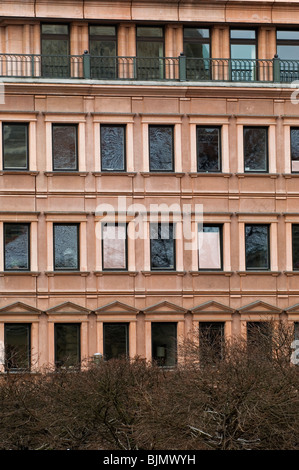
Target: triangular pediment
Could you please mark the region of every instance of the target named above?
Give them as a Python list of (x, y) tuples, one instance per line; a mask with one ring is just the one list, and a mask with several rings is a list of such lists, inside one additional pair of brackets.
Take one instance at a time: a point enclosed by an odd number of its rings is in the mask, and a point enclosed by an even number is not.
[(288, 314), (292, 314), (292, 313), (296, 314), (298, 313), (299, 315), (299, 303), (297, 304), (296, 304), (292, 306), (285, 309), (283, 310)]
[(222, 313), (231, 314), (235, 312), (235, 310), (230, 307), (224, 305), (215, 301), (209, 301), (195, 307), (190, 311), (193, 313)]
[(260, 301), (256, 301), (238, 309), (238, 312), (241, 314), (245, 313), (256, 314), (278, 314), (282, 312), (282, 309), (276, 307), (266, 303), (267, 302)]
[(91, 311), (82, 306), (75, 304), (71, 302), (65, 302), (63, 303), (58, 305), (47, 310), (46, 312), (48, 315), (55, 314), (89, 314)]
[(41, 310), (26, 304), (22, 302), (16, 302), (1, 308), (0, 311), (0, 315), (7, 314), (28, 314), (34, 314), (38, 315), (41, 314)]
[(133, 307), (118, 301), (114, 301), (99, 308), (93, 311), (97, 314), (135, 314), (135, 315), (139, 313), (139, 310)]
[(144, 313), (160, 313), (162, 314), (173, 313), (185, 314), (188, 310), (182, 307), (180, 307), (174, 304), (167, 301), (163, 301), (161, 302), (156, 304), (143, 310)]

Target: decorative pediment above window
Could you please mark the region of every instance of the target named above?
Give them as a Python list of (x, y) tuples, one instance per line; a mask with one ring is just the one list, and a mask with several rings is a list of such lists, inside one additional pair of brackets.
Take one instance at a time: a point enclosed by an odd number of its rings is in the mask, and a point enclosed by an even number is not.
[(50, 315), (87, 315), (91, 313), (91, 310), (79, 305), (75, 304), (71, 302), (65, 302), (63, 303), (58, 305), (47, 310), (46, 311), (47, 314)]
[(215, 301), (209, 301), (195, 307), (191, 309), (191, 313), (193, 313), (193, 320), (204, 321), (225, 321), (232, 320), (232, 314), (236, 311), (232, 308), (224, 305)]
[(7, 306), (0, 308), (0, 314), (1, 316), (6, 315), (10, 316), (11, 315), (20, 315), (24, 316), (29, 315), (39, 315), (43, 312), (42, 311), (36, 308), (21, 302), (16, 302)]
[(136, 316), (140, 311), (133, 307), (118, 301), (114, 301), (99, 308), (93, 311), (98, 317), (98, 321), (116, 321), (120, 322), (125, 321), (136, 321)]
[(163, 301), (158, 303), (143, 310), (143, 312), (146, 316), (146, 320), (156, 320), (163, 321), (165, 315), (165, 321), (175, 321), (175, 320), (179, 321), (184, 319), (184, 315), (189, 311), (182, 307), (176, 305), (167, 301)]
[(299, 321), (299, 303), (285, 309), (284, 308), (284, 312), (288, 315), (288, 320), (293, 321)]
[(266, 303), (262, 301), (255, 301), (245, 306), (240, 308), (237, 310), (240, 314), (242, 320), (248, 320), (248, 321), (252, 320), (256, 321), (261, 320), (269, 320), (274, 319), (278, 320), (280, 314), (284, 311), (279, 308)]

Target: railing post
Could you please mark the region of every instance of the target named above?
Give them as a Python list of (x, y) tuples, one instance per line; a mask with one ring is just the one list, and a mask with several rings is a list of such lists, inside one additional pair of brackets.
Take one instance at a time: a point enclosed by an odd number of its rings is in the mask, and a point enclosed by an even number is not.
[(83, 56), (83, 77), (86, 79), (90, 79), (91, 77), (91, 70), (90, 55), (87, 50), (85, 50)]
[(277, 54), (276, 53), (273, 59), (273, 81), (276, 82), (280, 82), (280, 60)]
[(34, 68), (35, 63), (34, 60), (34, 56), (32, 53), (31, 58), (31, 76), (33, 79), (35, 75)]
[(228, 61), (228, 81), (232, 81), (232, 59), (229, 58)]
[(185, 57), (184, 53), (180, 53), (179, 60), (179, 80), (182, 81), (186, 81), (186, 55)]

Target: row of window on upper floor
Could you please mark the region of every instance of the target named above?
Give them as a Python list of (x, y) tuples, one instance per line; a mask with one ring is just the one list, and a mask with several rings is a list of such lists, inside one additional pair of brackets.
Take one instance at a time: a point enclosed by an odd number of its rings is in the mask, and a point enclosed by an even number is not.
[[(80, 271), (80, 223), (53, 223), (53, 265), (55, 271)], [(152, 271), (176, 271), (176, 240), (178, 236), (175, 223), (151, 223), (149, 233), (150, 267)], [(124, 223), (102, 223), (101, 245), (102, 271), (128, 271), (128, 225)], [(30, 271), (30, 223), (4, 223), (4, 271)], [(245, 224), (245, 266), (247, 271), (267, 271), (271, 269), (271, 257), (270, 236), (271, 224), (251, 224)], [(198, 269), (206, 271), (216, 270), (223, 271), (223, 224), (205, 224), (201, 227), (199, 226), (196, 246), (197, 254)], [(294, 271), (299, 271), (299, 224), (292, 224), (292, 239), (288, 241), (292, 246), (292, 266)], [(132, 244), (129, 249), (133, 249)]]
[[(52, 171), (74, 172), (79, 170), (78, 139), (78, 124), (62, 124), (52, 124)], [(176, 171), (175, 164), (174, 125), (148, 125), (148, 144), (149, 172), (172, 172)], [(100, 156), (102, 172), (127, 172), (126, 157), (126, 125), (100, 124)], [(2, 128), (3, 150), (3, 170), (29, 170), (29, 150), (28, 123), (3, 123)], [(268, 126), (243, 126), (243, 152), (244, 172), (265, 173), (269, 172), (269, 137)], [(196, 149), (197, 173), (222, 172), (221, 126), (201, 126), (196, 126)], [(291, 172), (299, 172), (299, 127), (290, 127), (290, 148)]]

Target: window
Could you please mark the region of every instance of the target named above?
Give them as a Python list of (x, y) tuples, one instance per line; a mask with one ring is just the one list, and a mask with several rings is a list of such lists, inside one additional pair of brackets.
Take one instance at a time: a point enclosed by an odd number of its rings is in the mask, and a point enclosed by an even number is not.
[(291, 171), (294, 172), (299, 172), (299, 128), (292, 128), (290, 129), (291, 137)]
[(184, 53), (186, 57), (186, 74), (188, 80), (209, 80), (210, 78), (210, 33), (209, 29), (185, 27), (184, 30)]
[(268, 128), (262, 127), (254, 127), (251, 126), (243, 128), (244, 161), (244, 172), (268, 172)]
[(67, 124), (52, 124), (52, 134), (53, 156), (53, 171), (78, 171), (77, 140), (77, 125)]
[(256, 73), (256, 50), (257, 46), (256, 41), (256, 30), (251, 30), (233, 29), (230, 31), (231, 57), (232, 61), (231, 66), (231, 79), (235, 81), (250, 81), (257, 80)]
[(246, 262), (246, 270), (266, 270), (270, 269), (270, 261), (269, 238), (269, 225), (253, 225), (245, 225), (245, 240)]
[(128, 332), (130, 326), (126, 323), (104, 323), (103, 327), (104, 329), (104, 356), (106, 360), (116, 358), (127, 357), (129, 353)]
[(196, 126), (197, 152), (197, 172), (221, 172), (221, 127), (210, 127)]
[(4, 269), (7, 271), (30, 271), (30, 225), (26, 224), (4, 223)]
[(299, 363), (299, 322), (294, 322), (294, 342), (292, 345), (293, 353), (291, 359), (292, 363), (296, 365), (298, 365)]
[(80, 324), (74, 323), (73, 324), (69, 323), (64, 324), (55, 324), (54, 330), (55, 352), (55, 364), (57, 368), (66, 367), (78, 367), (80, 364)]
[(91, 63), (91, 77), (95, 79), (102, 79), (117, 78), (117, 49), (116, 30), (115, 26), (98, 26), (94, 25), (89, 28), (90, 47)]
[(68, 25), (62, 24), (43, 24), (41, 27), (41, 44), (42, 62), (41, 64), (42, 68), (41, 72), (43, 77), (64, 78), (70, 78), (69, 42), (69, 36)]
[(199, 322), (199, 337), (200, 359), (200, 363), (203, 364), (212, 363), (223, 358), (224, 342), (224, 322)]
[(106, 224), (103, 226), (102, 247), (103, 270), (127, 270), (127, 225), (119, 223), (115, 224)]
[(3, 141), (3, 170), (28, 170), (28, 124), (18, 123), (3, 123), (2, 127)]
[(158, 323), (152, 323), (152, 357), (154, 361), (156, 361), (159, 366), (166, 367), (172, 367), (176, 365), (177, 359), (177, 323)]
[(280, 80), (283, 82), (290, 82), (294, 80), (298, 80), (299, 78), (298, 58), (299, 54), (299, 30), (277, 30), (277, 53), (280, 60)]
[(165, 223), (165, 224), (160, 223), (156, 224), (152, 223), (154, 224), (150, 224), (150, 238), (151, 260), (151, 270), (175, 270), (175, 248), (174, 229), (174, 225)]
[(247, 349), (248, 353), (253, 354), (257, 354), (261, 357), (266, 357), (270, 358), (272, 350), (272, 330), (273, 326), (270, 321), (254, 321), (252, 322), (247, 322)]
[(292, 248), (293, 266), (293, 270), (299, 270), (299, 225), (295, 224), (293, 224), (292, 227)]
[(203, 225), (202, 230), (198, 232), (198, 248), (199, 270), (222, 270), (222, 226), (212, 225)]
[(140, 26), (142, 27), (137, 27), (137, 78), (141, 80), (149, 80), (164, 79), (164, 67), (163, 63), (164, 47), (164, 33), (162, 27)]
[(54, 270), (79, 270), (79, 224), (53, 224), (54, 234)]
[(126, 145), (125, 132), (126, 134), (126, 127), (122, 125), (101, 125), (100, 129), (101, 135), (101, 171), (126, 171), (125, 151)]
[(30, 344), (31, 338), (31, 324), (25, 324), (17, 323), (9, 324), (9, 323), (4, 325), (5, 358), (5, 371), (16, 370), (30, 370), (31, 362), (31, 348)]
[(151, 172), (170, 172), (174, 171), (174, 151), (173, 126), (161, 125), (149, 125), (149, 166)]

